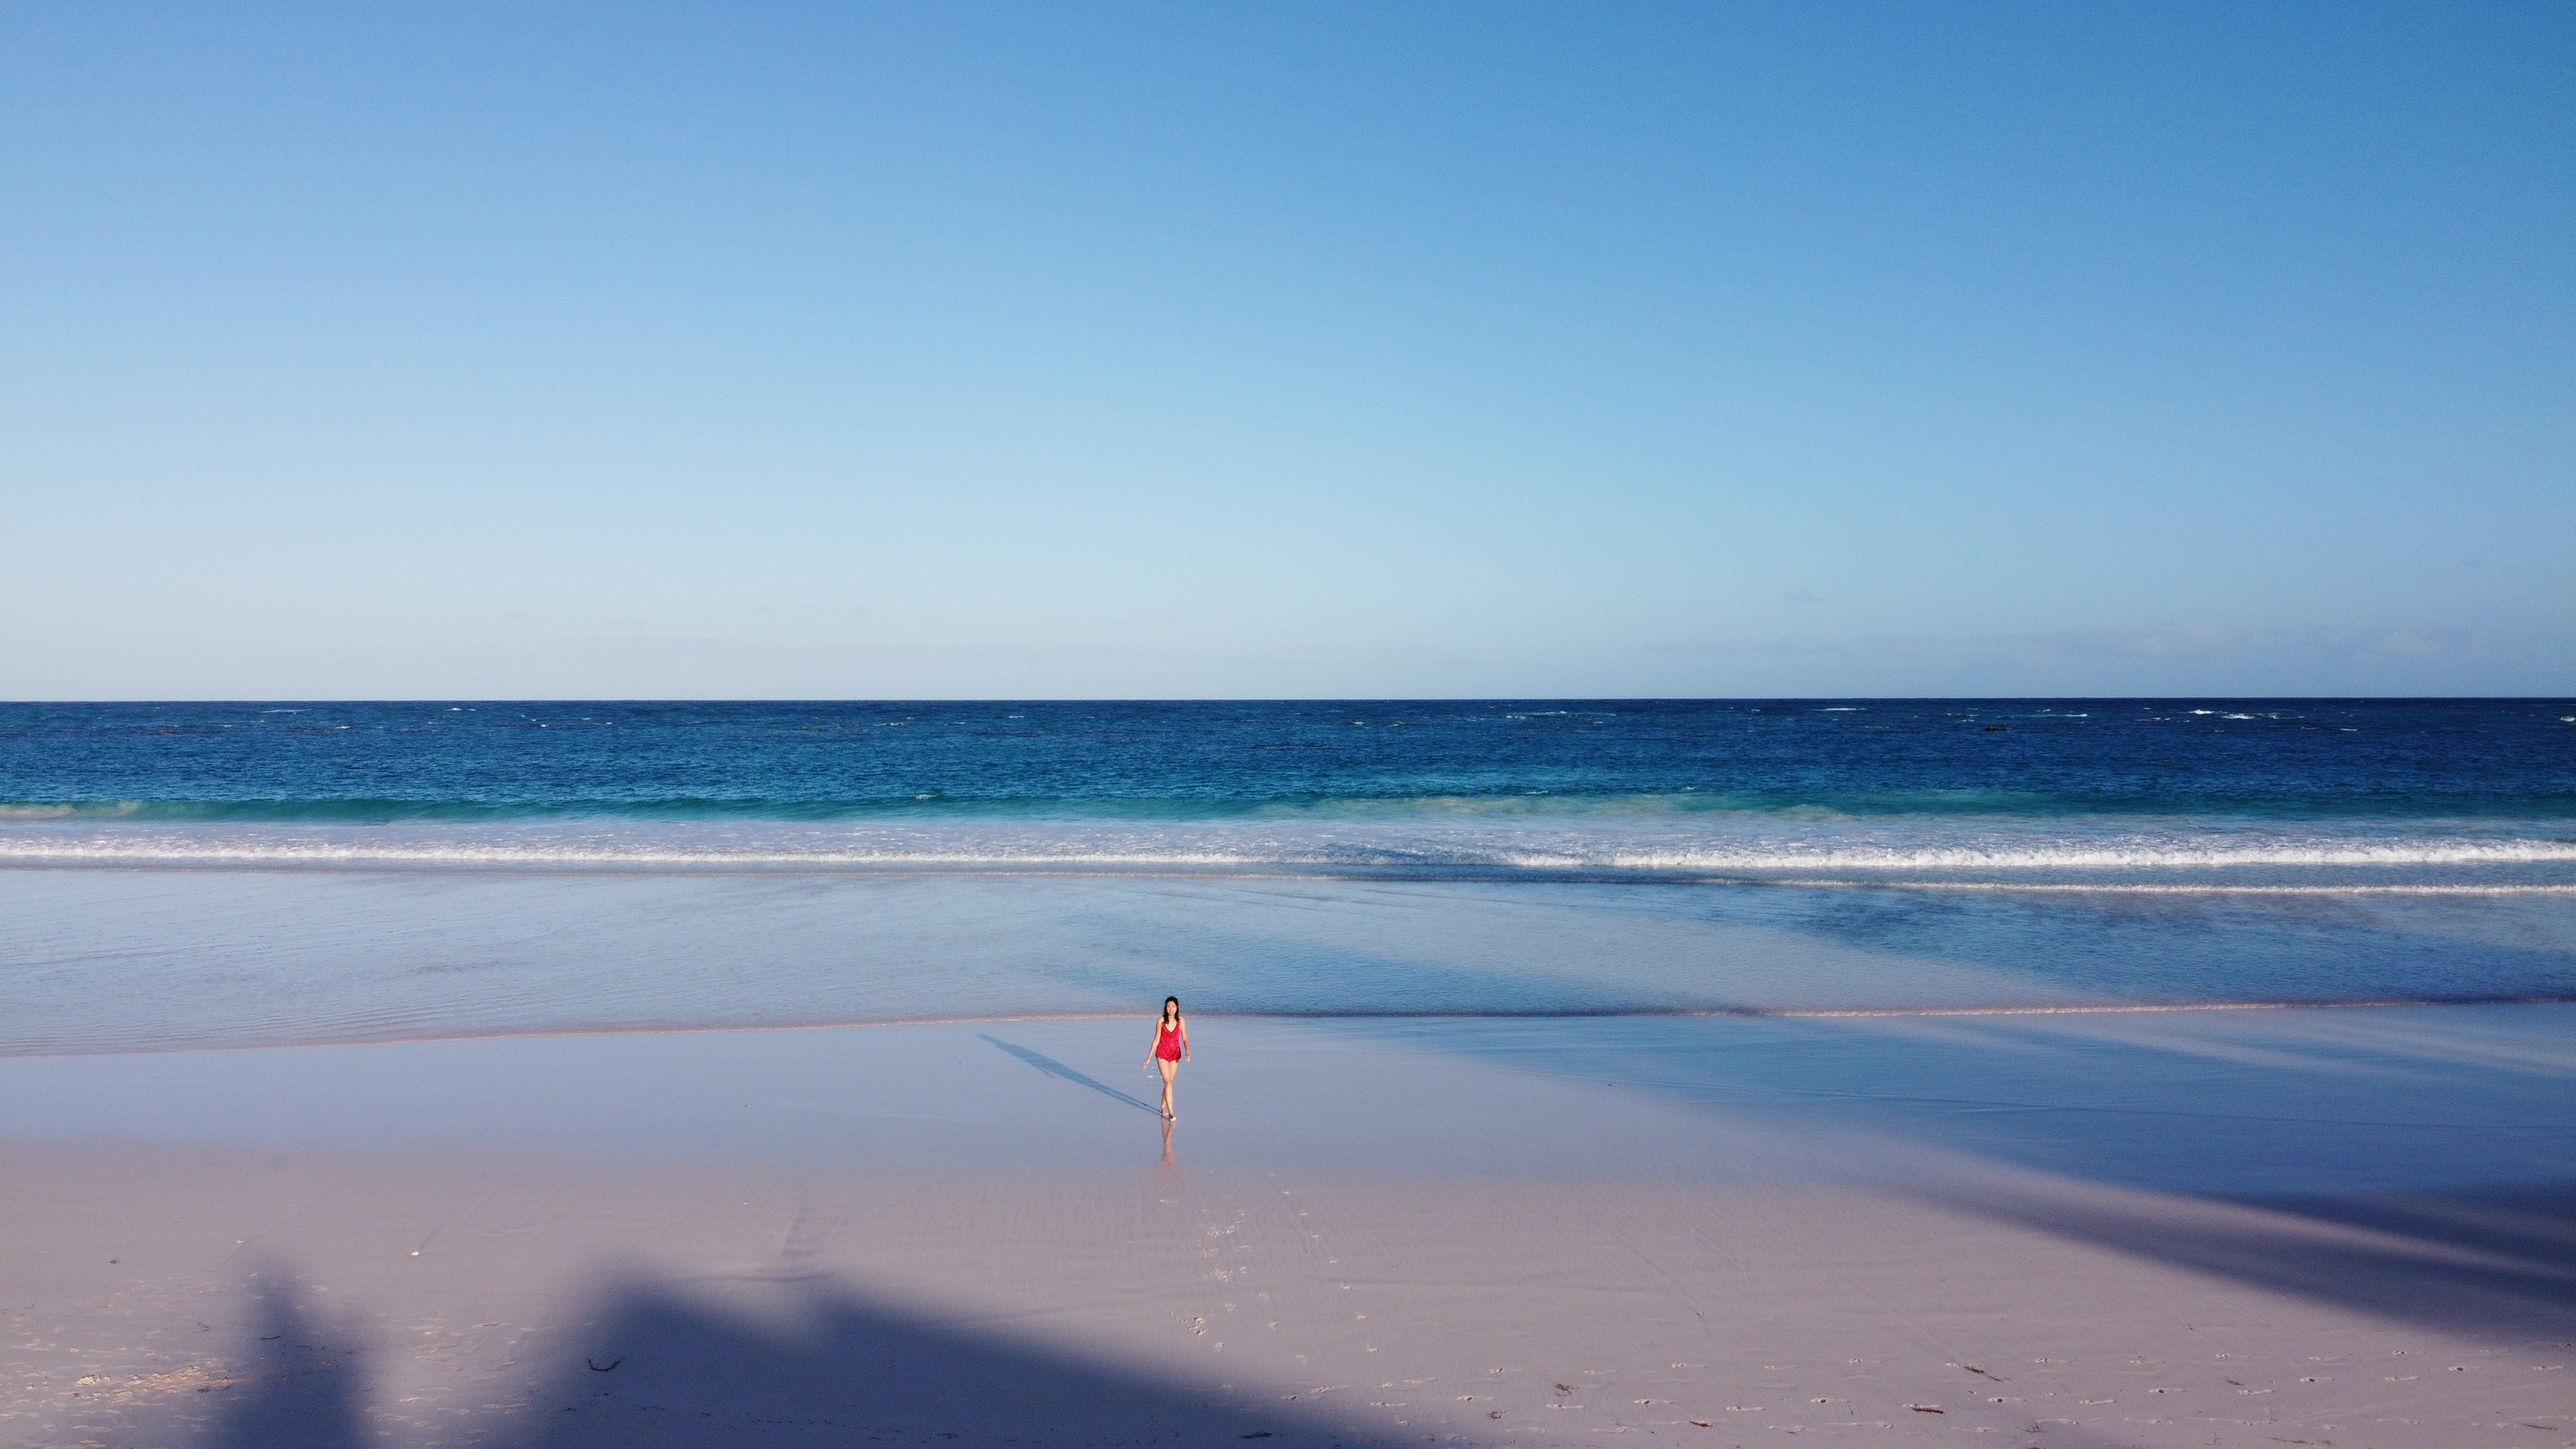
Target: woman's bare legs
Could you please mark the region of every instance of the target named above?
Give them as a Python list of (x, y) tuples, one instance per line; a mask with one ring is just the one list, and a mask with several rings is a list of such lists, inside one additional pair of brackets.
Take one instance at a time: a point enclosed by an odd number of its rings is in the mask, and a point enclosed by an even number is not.
[(1173, 1086), (1178, 1062), (1158, 1058), (1157, 1063), (1160, 1069), (1163, 1084), (1161, 1110), (1163, 1117), (1168, 1120), (1176, 1119), (1173, 1104)]

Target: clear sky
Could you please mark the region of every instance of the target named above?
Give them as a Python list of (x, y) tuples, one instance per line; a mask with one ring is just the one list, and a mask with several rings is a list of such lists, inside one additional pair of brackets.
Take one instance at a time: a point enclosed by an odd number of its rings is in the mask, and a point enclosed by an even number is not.
[(2576, 693), (2576, 6), (1062, 4), (147, 7), (14, 3), (0, 26), (0, 697), (723, 697)]

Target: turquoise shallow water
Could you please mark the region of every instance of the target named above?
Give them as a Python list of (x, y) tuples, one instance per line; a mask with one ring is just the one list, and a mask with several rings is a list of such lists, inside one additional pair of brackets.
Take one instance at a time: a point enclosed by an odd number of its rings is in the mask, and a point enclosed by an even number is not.
[(1324, 1015), (1891, 1011), (2286, 1001), (2576, 998), (2576, 705), (2542, 701), (1556, 702), (1552, 703), (1038, 704), (379, 704), (0, 706), (0, 1053), (29, 1053), (551, 1031), (1124, 1012), (1176, 990), (1205, 1012)]

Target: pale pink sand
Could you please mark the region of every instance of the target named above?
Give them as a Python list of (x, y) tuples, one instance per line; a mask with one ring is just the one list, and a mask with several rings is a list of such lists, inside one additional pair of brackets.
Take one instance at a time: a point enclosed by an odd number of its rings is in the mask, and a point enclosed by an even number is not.
[[(1345, 1161), (1273, 1144), (1277, 1162), (1194, 1163), (1189, 1132), (1225, 1142), (1223, 1076), (1203, 1072), (1166, 1167), (1155, 1122), (1094, 1087), (1029, 1069), (969, 1089), (1026, 1095), (1031, 1115), (1093, 1112), (1130, 1149), (1120, 1166), (1010, 1165), (1022, 1141), (963, 1106), (949, 1130), (988, 1159), (925, 1161), (914, 1137), (837, 1161), (776, 1161), (691, 1138), (687, 1151), (584, 1152), (504, 1141), (297, 1145), (293, 1111), (222, 1101), (212, 1082), (239, 1075), (350, 1101), (373, 1053), (154, 1059), (150, 1071), (203, 1071), (186, 1111), (242, 1114), (234, 1143), (62, 1138), (26, 1102), (116, 1064), (14, 1064), (15, 1126), (0, 1146), (0, 1444), (525, 1446), (930, 1443), (1572, 1444), (1622, 1432), (1710, 1445), (1805, 1442), (2037, 1445), (2567, 1445), (2576, 1438), (2576, 1285), (2564, 1188), (2426, 1187), (2301, 1205), (2106, 1182), (1841, 1127), (1737, 1115), (1689, 1138), (1677, 1109), (1572, 1079), (1510, 1074), (1377, 1039), (1276, 1029), (1260, 1049), (1395, 1094), (1382, 1123), (1354, 1114), (1327, 1125), (1379, 1148)], [(2344, 1019), (2174, 1040), (2201, 1064), (2364, 1029)], [(1544, 1159), (1567, 1134), (1579, 1173), (1441, 1157), (1429, 1147), (1446, 1130)], [(1124, 1025), (1054, 1028), (1048, 1062), (1128, 1055)], [(925, 1102), (854, 1061), (852, 1081), (905, 1119)], [(703, 1075), (641, 1095), (645, 1112), (728, 1086)], [(1836, 1171), (1832, 1161), (1885, 1148), (1896, 1168)], [(1657, 1150), (1695, 1154), (1686, 1171), (1650, 1172)], [(2379, 1085), (2345, 1062), (2357, 1111)], [(2562, 1070), (2545, 1039), (2527, 1073)], [(2537, 1180), (2566, 1166), (2496, 1163)]]

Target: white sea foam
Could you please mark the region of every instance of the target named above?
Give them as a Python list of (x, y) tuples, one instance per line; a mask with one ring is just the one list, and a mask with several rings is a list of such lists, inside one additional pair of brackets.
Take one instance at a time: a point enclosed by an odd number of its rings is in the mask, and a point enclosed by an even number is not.
[(1536, 868), (1573, 868), (1594, 864), (1637, 870), (1769, 872), (1812, 868), (1875, 872), (1921, 870), (2032, 872), (2218, 870), (2264, 867), (2385, 868), (2576, 863), (2576, 842), (2524, 841), (2401, 841), (2333, 844), (2072, 846), (2011, 849), (1964, 847), (1900, 849), (1838, 849), (1750, 851), (1721, 849), (1660, 852), (1615, 852), (1597, 860), (1578, 855), (1524, 854), (1502, 862)]
[(1860, 886), (1888, 889), (1992, 893), (2258, 896), (2469, 897), (2576, 896), (2576, 883), (2446, 884), (2438, 883), (2380, 884), (2363, 883), (2266, 885), (2262, 884), (2110, 882), (2042, 882), (1821, 878), (1786, 878), (1771, 884), (1820, 888), (1849, 888)]
[[(305, 869), (977, 871), (1473, 873), (1500, 876), (1557, 874), (1883, 883), (1909, 875), (2006, 884), (2058, 876), (2149, 884), (2183, 875), (2196, 890), (2256, 872), (2263, 888), (2459, 886), (2555, 889), (2576, 859), (2576, 840), (2536, 834), (2375, 834), (2197, 829), (1936, 832), (1869, 830), (1826, 819), (1805, 830), (1572, 829), (1541, 831), (1466, 823), (1450, 828), (1245, 823), (819, 827), (633, 826), (176, 827), (28, 820), (0, 832), (0, 866)], [(2537, 871), (2548, 879), (2389, 881), (2387, 875)], [(2369, 880), (2270, 879), (2281, 874), (2368, 874)]]
[(130, 818), (139, 814), (142, 808), (139, 802), (122, 801), (101, 805), (35, 804), (0, 804), (0, 822)]

